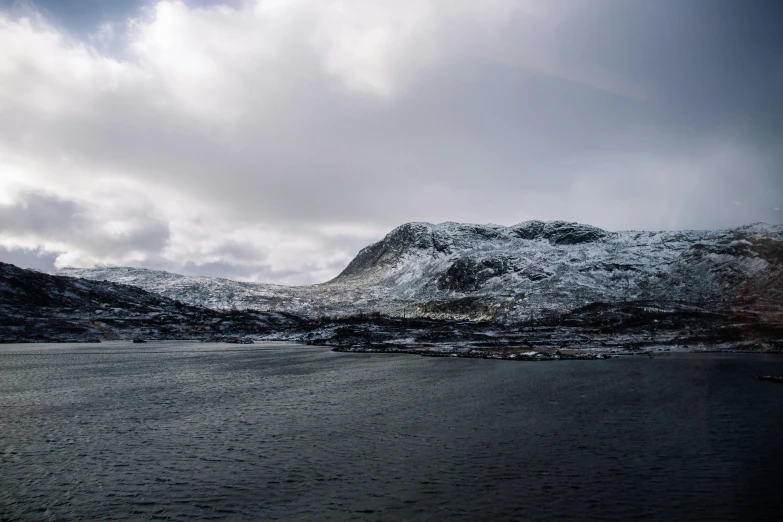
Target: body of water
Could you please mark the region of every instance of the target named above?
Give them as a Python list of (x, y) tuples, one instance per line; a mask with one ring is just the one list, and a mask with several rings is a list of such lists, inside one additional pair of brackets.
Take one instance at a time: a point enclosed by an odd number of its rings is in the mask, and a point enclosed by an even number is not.
[(0, 520), (531, 520), (779, 520), (783, 501), (783, 385), (754, 380), (758, 374), (783, 374), (783, 356), (727, 354), (682, 354), (656, 358), (634, 356), (604, 361), (523, 362), (396, 355), (334, 353), (325, 348), (284, 344), (237, 345), (177, 342), (139, 344), (122, 343), (42, 345), (0, 345)]

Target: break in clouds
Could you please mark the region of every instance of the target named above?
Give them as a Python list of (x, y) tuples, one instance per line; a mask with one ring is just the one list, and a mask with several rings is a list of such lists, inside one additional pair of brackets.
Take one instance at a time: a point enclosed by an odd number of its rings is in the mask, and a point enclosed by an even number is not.
[(0, 2), (0, 260), (42, 269), (67, 266), (130, 265), (194, 274), (290, 284), (321, 282), (335, 276), (360, 249), (401, 223), (412, 221), (460, 221), (511, 225), (529, 219), (566, 219), (611, 229), (721, 228), (759, 221), (781, 223), (783, 178), (783, 44), (777, 25), (783, 14), (776, 2), (680, 1), (382, 1), (264, 0), (260, 1)]

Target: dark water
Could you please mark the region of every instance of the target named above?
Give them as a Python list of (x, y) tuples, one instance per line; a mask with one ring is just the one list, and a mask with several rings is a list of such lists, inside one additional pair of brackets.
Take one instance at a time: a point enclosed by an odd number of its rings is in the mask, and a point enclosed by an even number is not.
[(638, 357), (601, 361), (517, 362), (399, 355), (337, 354), (322, 348), (277, 344), (245, 346), (189, 343), (105, 344), (95, 345), (0, 345), (0, 520), (146, 519), (179, 520), (736, 520), (780, 520), (783, 495), (783, 385), (753, 380), (756, 374), (783, 374), (783, 357), (742, 355), (684, 355), (653, 359)]

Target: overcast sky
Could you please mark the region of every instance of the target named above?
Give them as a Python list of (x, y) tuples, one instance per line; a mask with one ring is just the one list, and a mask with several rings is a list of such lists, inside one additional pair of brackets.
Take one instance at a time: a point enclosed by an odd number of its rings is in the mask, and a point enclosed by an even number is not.
[(401, 223), (456, 221), (511, 225), (529, 219), (580, 221), (608, 229), (722, 228), (760, 221), (777, 224), (783, 221), (783, 3), (778, 0), (430, 0), (232, 0), (226, 1), (0, 0), (0, 260), (41, 269), (70, 266), (131, 265), (185, 273), (289, 284), (320, 282), (335, 276), (359, 250)]

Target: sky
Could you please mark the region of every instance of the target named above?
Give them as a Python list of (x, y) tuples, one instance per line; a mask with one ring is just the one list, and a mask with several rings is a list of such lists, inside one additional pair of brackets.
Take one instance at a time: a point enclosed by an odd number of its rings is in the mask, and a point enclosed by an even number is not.
[(133, 266), (252, 281), (297, 285), (323, 282), (337, 275), (360, 249), (410, 221), (515, 224), (529, 219), (578, 221), (611, 230), (714, 229), (760, 222), (783, 223), (783, 2), (759, 0), (395, 0), (184, 0), (0, 0), (0, 260), (45, 271), (64, 267)]

